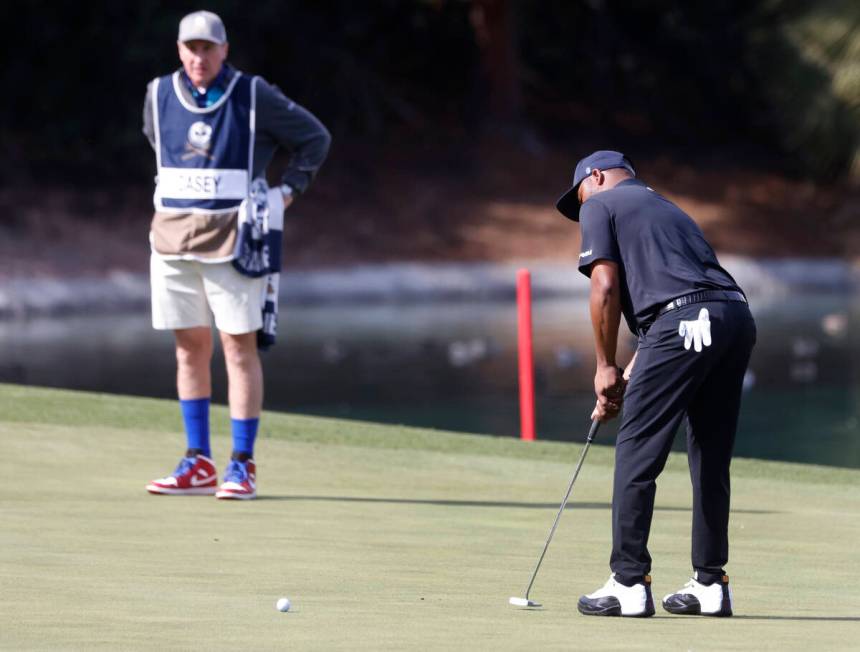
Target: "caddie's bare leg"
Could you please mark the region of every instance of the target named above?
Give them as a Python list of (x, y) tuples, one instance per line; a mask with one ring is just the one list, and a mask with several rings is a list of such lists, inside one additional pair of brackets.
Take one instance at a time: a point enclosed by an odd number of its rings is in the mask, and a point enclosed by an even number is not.
[(263, 381), (262, 368), (258, 352), (255, 332), (236, 335), (221, 332), (221, 338), (228, 375), (228, 397), (231, 419), (247, 419), (258, 418), (261, 412), (263, 396)]
[(183, 400), (202, 398), (209, 398), (211, 394), (211, 374), (210, 365), (213, 344), (212, 340), (211, 329), (207, 327), (174, 330), (176, 345), (177, 373), (177, 387), (179, 398)]

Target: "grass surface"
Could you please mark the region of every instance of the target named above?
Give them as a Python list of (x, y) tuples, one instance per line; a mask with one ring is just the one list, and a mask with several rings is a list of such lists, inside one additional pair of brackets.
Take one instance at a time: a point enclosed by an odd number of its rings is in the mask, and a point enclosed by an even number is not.
[[(738, 616), (727, 620), (677, 617), (661, 611), (651, 620), (585, 618), (576, 613), (577, 596), (602, 585), (608, 574), (612, 448), (593, 445), (531, 595), (546, 606), (540, 611), (515, 610), (506, 599), (523, 591), (581, 449), (579, 445), (514, 440), (266, 413), (257, 449), (261, 499), (250, 503), (220, 502), (208, 497), (151, 497), (143, 489), (146, 480), (169, 472), (183, 446), (177, 407), (172, 402), (0, 385), (0, 434), (4, 488), (0, 505), (0, 646), (5, 649), (511, 649), (726, 650), (857, 649), (860, 639), (860, 594), (856, 571), (860, 564), (860, 471), (744, 460), (734, 462), (731, 573)], [(660, 479), (651, 542), (655, 598), (679, 587), (689, 575), (690, 491), (685, 459), (674, 454)], [(213, 410), (214, 456), (222, 467), (229, 451), (224, 408)], [(282, 615), (273, 606), (279, 596), (291, 597), (294, 611)]]

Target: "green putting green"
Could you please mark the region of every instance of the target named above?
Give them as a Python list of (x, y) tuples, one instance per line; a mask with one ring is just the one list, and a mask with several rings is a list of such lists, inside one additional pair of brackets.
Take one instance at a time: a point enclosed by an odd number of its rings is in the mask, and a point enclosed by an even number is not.
[[(648, 620), (587, 618), (576, 613), (577, 596), (601, 586), (608, 576), (612, 447), (596, 445), (591, 450), (530, 596), (545, 606), (534, 612), (509, 606), (508, 597), (522, 595), (581, 449), (579, 445), (515, 440), (269, 413), (264, 415), (257, 453), (260, 500), (246, 503), (219, 502), (210, 497), (154, 497), (143, 491), (146, 481), (171, 471), (184, 446), (175, 402), (0, 385), (3, 487), (0, 514), (0, 649), (313, 649), (472, 650), (476, 649), (811, 650), (856, 649), (860, 638), (860, 589), (855, 575), (860, 562), (860, 471), (737, 459), (734, 465), (730, 572), (737, 616), (726, 620), (673, 616), (661, 611)], [(651, 544), (655, 599), (681, 586), (689, 576), (690, 492), (685, 457), (673, 454), (659, 484)], [(213, 410), (214, 455), (221, 470), (229, 454), (225, 408)], [(274, 602), (284, 595), (293, 602), (292, 612), (278, 613)]]

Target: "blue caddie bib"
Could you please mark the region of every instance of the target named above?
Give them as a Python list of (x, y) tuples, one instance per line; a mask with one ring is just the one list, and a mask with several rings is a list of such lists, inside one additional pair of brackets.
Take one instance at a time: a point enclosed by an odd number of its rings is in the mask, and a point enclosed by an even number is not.
[(255, 128), (255, 95), (257, 78), (236, 72), (222, 97), (210, 107), (201, 108), (185, 99), (180, 91), (181, 80), (179, 71), (155, 80), (152, 95), (158, 174), (154, 198), (155, 211), (170, 213), (223, 213), (234, 211), (248, 195), (252, 175)]

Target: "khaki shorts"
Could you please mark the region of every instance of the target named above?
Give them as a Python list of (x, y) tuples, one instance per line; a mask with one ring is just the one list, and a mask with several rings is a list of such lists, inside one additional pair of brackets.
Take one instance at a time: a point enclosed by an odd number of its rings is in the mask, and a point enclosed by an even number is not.
[(152, 318), (153, 328), (161, 330), (171, 330), (211, 326), (210, 311), (214, 317), (216, 327), (223, 332), (235, 335), (258, 331), (262, 326), (262, 312), (265, 277), (255, 279), (242, 275), (234, 269), (231, 263), (206, 263), (184, 260), (166, 260), (152, 253), (150, 266), (151, 276)]

